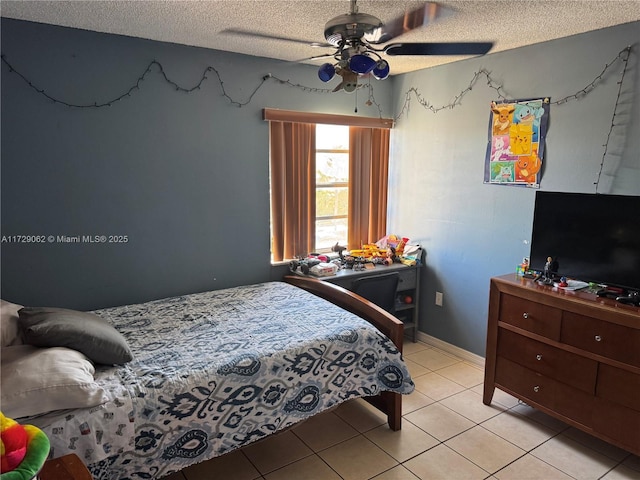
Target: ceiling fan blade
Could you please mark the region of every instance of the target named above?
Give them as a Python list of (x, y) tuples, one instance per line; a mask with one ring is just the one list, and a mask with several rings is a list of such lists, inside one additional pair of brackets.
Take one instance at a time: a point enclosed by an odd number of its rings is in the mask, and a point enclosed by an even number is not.
[(487, 53), (493, 46), (493, 42), (452, 42), (450, 43), (396, 43), (387, 45), (383, 50), (386, 54), (391, 56), (408, 55), (482, 55)]
[(365, 34), (363, 39), (371, 44), (379, 44), (387, 42), (397, 37), (414, 29), (428, 25), (440, 17), (441, 17), (454, 11), (444, 7), (434, 2), (426, 2), (423, 6), (411, 11), (406, 11), (404, 15), (382, 25)]
[(285, 41), (295, 43), (303, 44), (307, 46), (316, 47), (333, 47), (333, 45), (326, 43), (311, 42), (311, 41), (302, 39), (278, 36), (262, 33), (239, 29), (229, 28), (230, 29), (225, 29), (220, 32), (222, 34), (227, 34), (241, 36), (246, 36), (256, 38), (268, 39), (275, 40)]

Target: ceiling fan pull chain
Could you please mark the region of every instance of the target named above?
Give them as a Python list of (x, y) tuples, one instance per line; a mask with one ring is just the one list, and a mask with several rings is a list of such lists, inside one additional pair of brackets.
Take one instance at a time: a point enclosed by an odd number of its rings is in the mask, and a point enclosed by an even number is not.
[[(354, 98), (355, 98), (354, 114), (358, 112), (357, 103), (358, 87), (359, 87), (357, 83), (356, 83), (355, 94)], [(357, 80), (355, 81), (357, 82)]]

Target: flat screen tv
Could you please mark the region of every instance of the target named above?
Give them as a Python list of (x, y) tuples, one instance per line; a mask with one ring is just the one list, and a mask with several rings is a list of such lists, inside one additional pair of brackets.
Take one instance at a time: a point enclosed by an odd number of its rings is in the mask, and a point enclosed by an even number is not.
[(555, 263), (554, 273), (558, 276), (623, 288), (634, 291), (640, 290), (640, 196), (570, 193), (538, 191), (536, 193), (530, 256), (530, 268), (537, 271), (543, 271), (548, 257), (552, 257)]

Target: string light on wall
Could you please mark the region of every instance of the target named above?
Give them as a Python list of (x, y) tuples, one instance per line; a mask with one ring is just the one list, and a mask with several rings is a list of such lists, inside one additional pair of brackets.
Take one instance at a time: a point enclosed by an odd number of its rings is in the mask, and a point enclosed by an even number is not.
[(154, 67), (159, 71), (165, 81), (169, 84), (177, 91), (189, 94), (201, 89), (204, 82), (210, 78), (206, 75), (212, 72), (214, 73), (222, 91), (222, 95), (234, 106), (241, 107), (248, 105), (266, 81), (271, 79), (277, 81), (282, 84), (298, 88), (308, 92), (321, 93), (332, 93), (331, 89), (319, 89), (291, 83), (290, 81), (280, 79), (270, 74), (264, 75), (246, 101), (241, 102), (232, 98), (226, 91), (220, 73), (214, 66), (207, 66), (197, 84), (192, 87), (184, 87), (179, 85), (168, 77), (162, 64), (156, 60), (151, 61), (146, 68), (144, 72), (137, 80), (135, 84), (130, 87), (123, 93), (109, 100), (98, 103), (80, 104), (59, 99), (49, 94), (43, 89), (39, 88), (11, 65), (3, 53), (0, 57), (3, 63), (9, 68), (9, 72), (17, 74), (28, 86), (43, 96), (55, 103), (74, 108), (84, 109), (85, 108), (99, 108), (108, 107), (130, 96), (136, 91), (140, 89), (141, 84), (152, 71)]
[[(616, 125), (616, 118), (620, 101), (624, 79), (627, 69), (631, 48), (630, 46), (619, 54), (617, 60), (621, 60), (624, 66), (618, 86), (616, 100), (612, 115), (611, 123), (603, 149), (602, 161), (601, 161), (596, 181), (594, 182), (595, 188), (595, 192), (599, 194), (598, 189), (603, 171), (606, 157), (608, 153), (609, 143), (613, 130)], [(586, 87), (579, 94), (585, 95), (596, 86), (596, 82), (600, 81), (611, 64), (607, 64), (601, 74), (592, 82)]]
[[(506, 100), (507, 96), (503, 93), (503, 86), (494, 80), (486, 69), (482, 69), (477, 72), (475, 72), (468, 86), (457, 95), (454, 98), (450, 103), (437, 107), (434, 106), (424, 99), (416, 87), (409, 88), (405, 93), (403, 107), (394, 119), (396, 121), (408, 112), (412, 94), (415, 96), (421, 106), (437, 114), (440, 110), (451, 109), (461, 104), (462, 98), (473, 89), (480, 77), (485, 76), (487, 80), (487, 86), (496, 91), (497, 98), (501, 100)], [(606, 64), (602, 72), (598, 75), (585, 87), (574, 94), (568, 95), (557, 101), (551, 102), (551, 105), (561, 105), (570, 101), (582, 98), (591, 92), (603, 78), (608, 70), (610, 70), (618, 61), (622, 61), (624, 65), (620, 85), (626, 71), (631, 50), (631, 46), (627, 46), (617, 54), (614, 60)], [(619, 99), (619, 96), (616, 101), (616, 106)]]
[[(33, 90), (55, 103), (74, 108), (97, 108), (108, 107), (128, 97), (141, 88), (141, 84), (155, 67), (166, 81), (177, 91), (189, 94), (199, 90), (205, 81), (209, 79), (208, 74), (213, 73), (216, 78), (224, 97), (234, 106), (241, 107), (250, 104), (254, 97), (267, 81), (274, 81), (284, 86), (299, 89), (308, 93), (330, 94), (335, 93), (335, 89), (329, 89), (310, 87), (279, 78), (269, 73), (262, 76), (257, 85), (245, 101), (237, 101), (226, 92), (220, 72), (213, 66), (207, 66), (196, 85), (189, 87), (182, 87), (168, 77), (161, 63), (155, 60), (151, 61), (142, 74), (132, 86), (123, 93), (107, 101), (88, 104), (78, 104), (56, 98), (34, 84), (11, 65), (3, 53), (0, 57), (11, 73), (15, 73)], [(602, 71), (585, 87), (550, 104), (561, 105), (573, 100), (577, 100), (583, 98), (594, 90), (603, 79), (609, 70), (621, 60), (623, 66), (611, 123), (604, 147), (603, 155), (596, 181), (594, 183), (597, 192), (609, 147), (610, 138), (616, 124), (615, 119), (618, 112), (624, 79), (626, 73), (631, 52), (631, 46), (626, 46), (611, 62), (606, 64)], [(423, 97), (417, 87), (411, 87), (405, 92), (403, 105), (399, 113), (393, 118), (396, 122), (403, 116), (408, 113), (412, 96), (415, 96), (419, 104), (424, 108), (434, 113), (447, 109), (452, 109), (462, 104), (463, 97), (473, 90), (479, 79), (484, 76), (487, 81), (487, 87), (494, 90), (498, 99), (503, 100), (507, 99), (503, 86), (492, 78), (490, 72), (484, 68), (475, 72), (468, 85), (447, 104), (437, 107)], [(373, 91), (373, 87), (369, 80), (369, 84), (359, 84), (358, 87), (368, 89), (368, 98), (365, 103), (367, 106), (376, 105), (380, 118), (383, 118), (381, 105), (376, 101)]]
[[(56, 98), (34, 84), (11, 65), (3, 53), (0, 57), (3, 63), (9, 68), (9, 72), (17, 74), (29, 87), (53, 102), (75, 108), (100, 108), (110, 106), (130, 96), (141, 87), (141, 84), (152, 71), (153, 67), (157, 68), (164, 80), (168, 83), (177, 91), (185, 93), (192, 93), (199, 90), (205, 81), (209, 79), (207, 74), (213, 72), (222, 91), (222, 95), (234, 106), (241, 107), (248, 105), (267, 81), (274, 81), (282, 85), (298, 89), (308, 93), (316, 93), (327, 94), (334, 93), (334, 89), (316, 88), (294, 83), (289, 80), (285, 80), (271, 74), (266, 74), (261, 77), (256, 87), (245, 101), (237, 101), (226, 92), (220, 72), (213, 66), (207, 66), (197, 84), (192, 87), (182, 87), (168, 77), (161, 63), (156, 60), (151, 61), (142, 74), (132, 86), (123, 93), (109, 100), (98, 103), (80, 104)], [(452, 109), (460, 105), (463, 97), (470, 92), (481, 77), (485, 76), (487, 80), (487, 86), (495, 91), (498, 99), (506, 99), (502, 85), (494, 80), (486, 69), (481, 69), (473, 75), (468, 86), (459, 93), (450, 103), (436, 107), (423, 97), (417, 87), (411, 87), (405, 93), (403, 106), (394, 119), (398, 120), (408, 111), (412, 94), (416, 97), (422, 107), (435, 113), (445, 109)], [(615, 59), (606, 65), (601, 73), (585, 87), (577, 92), (552, 103), (558, 105), (583, 97), (592, 91), (617, 61), (622, 59), (625, 72), (632, 47), (629, 46), (619, 52)], [(366, 105), (375, 104), (378, 108), (382, 119), (382, 111), (373, 94), (373, 87), (370, 83), (361, 87), (368, 89), (369, 93)]]

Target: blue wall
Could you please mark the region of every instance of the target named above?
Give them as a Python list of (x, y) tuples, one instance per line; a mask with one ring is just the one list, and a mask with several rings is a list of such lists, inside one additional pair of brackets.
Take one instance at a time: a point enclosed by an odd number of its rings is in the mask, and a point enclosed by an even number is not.
[[(229, 104), (212, 72), (201, 90), (189, 95), (173, 90), (153, 68), (138, 92), (106, 109), (72, 109), (44, 99), (2, 64), (2, 211), (2, 235), (128, 235), (127, 244), (2, 244), (2, 298), (18, 303), (91, 309), (277, 278), (281, 272), (269, 264), (268, 126), (260, 117), (264, 107), (353, 115), (356, 96), (305, 91), (269, 79), (242, 109)], [(511, 271), (529, 251), (534, 190), (482, 184), (484, 154), (487, 138), (488, 104), (496, 95), (481, 79), (458, 107), (435, 114), (423, 109), (414, 99), (409, 112), (400, 116), (392, 135), (389, 232), (401, 234), (423, 244), (428, 252), (422, 294), (421, 331), (473, 352), (483, 355), (489, 277)], [(2, 53), (19, 71), (52, 96), (76, 103), (100, 102), (117, 96), (133, 85), (153, 58), (162, 63), (168, 76), (184, 87), (194, 85), (209, 64), (220, 70), (226, 92), (235, 99), (246, 102), (266, 72), (294, 83), (322, 89), (315, 67), (139, 39), (2, 19)], [(636, 23), (403, 75), (373, 84), (375, 99), (386, 118), (400, 114), (405, 92), (414, 86), (434, 105), (446, 104), (468, 85), (475, 70), (487, 68), (511, 98), (542, 96), (559, 98), (585, 87), (624, 46), (637, 43), (640, 24)], [(552, 108), (542, 189), (592, 192), (617, 92), (618, 67), (586, 98)], [(616, 155), (607, 161), (602, 193), (640, 193), (638, 62), (633, 52), (621, 100), (623, 127), (612, 136)], [(377, 117), (377, 105), (365, 106), (366, 94), (357, 97), (358, 115)], [(444, 292), (444, 307), (433, 306), (435, 290)]]
[[(484, 75), (455, 108), (434, 113), (424, 108), (412, 96), (411, 109), (398, 120), (393, 139), (390, 228), (423, 244), (427, 251), (426, 270), (422, 285), (420, 331), (480, 355), (484, 355), (490, 277), (512, 272), (529, 252), (535, 191), (531, 189), (483, 184), (483, 172), (489, 117), (489, 103), (498, 99), (495, 90), (489, 87)], [(552, 102), (582, 90), (629, 44), (634, 47), (622, 88), (616, 121), (619, 125), (613, 130), (598, 192), (640, 195), (640, 75), (638, 71), (638, 57), (640, 22), (625, 25), (429, 69), (401, 76), (394, 81), (394, 95), (399, 115), (408, 90), (414, 86), (433, 106), (446, 105), (469, 85), (475, 72), (486, 68), (510, 99), (550, 97)], [(619, 61), (587, 96), (559, 105), (552, 104), (541, 190), (593, 193), (610, 127), (623, 65)], [(443, 307), (435, 306), (435, 291), (444, 293)], [(640, 212), (629, 212), (640, 221)]]
[[(261, 119), (264, 107), (354, 115), (356, 96), (305, 91), (273, 80), (266, 81), (247, 105), (240, 108), (224, 97), (214, 71), (199, 91), (189, 94), (175, 91), (154, 67), (135, 93), (110, 107), (98, 109), (77, 109), (55, 104), (34, 91), (2, 64), (2, 235), (128, 235), (128, 244), (18, 244), (2, 243), (2, 298), (26, 305), (54, 305), (90, 309), (267, 280), (271, 279), (269, 222), (268, 123)], [(237, 101), (246, 102), (267, 73), (313, 88), (327, 88), (318, 78), (315, 67), (183, 46), (7, 19), (2, 19), (2, 52), (15, 69), (48, 94), (71, 103), (100, 103), (119, 96), (138, 80), (151, 60), (160, 61), (169, 77), (183, 87), (196, 85), (208, 65), (219, 70), (227, 94)], [(390, 116), (391, 82), (373, 83), (375, 98)], [(365, 105), (366, 95), (359, 94), (358, 115), (378, 116), (378, 107)], [(335, 78), (328, 86), (332, 88), (339, 83)]]

